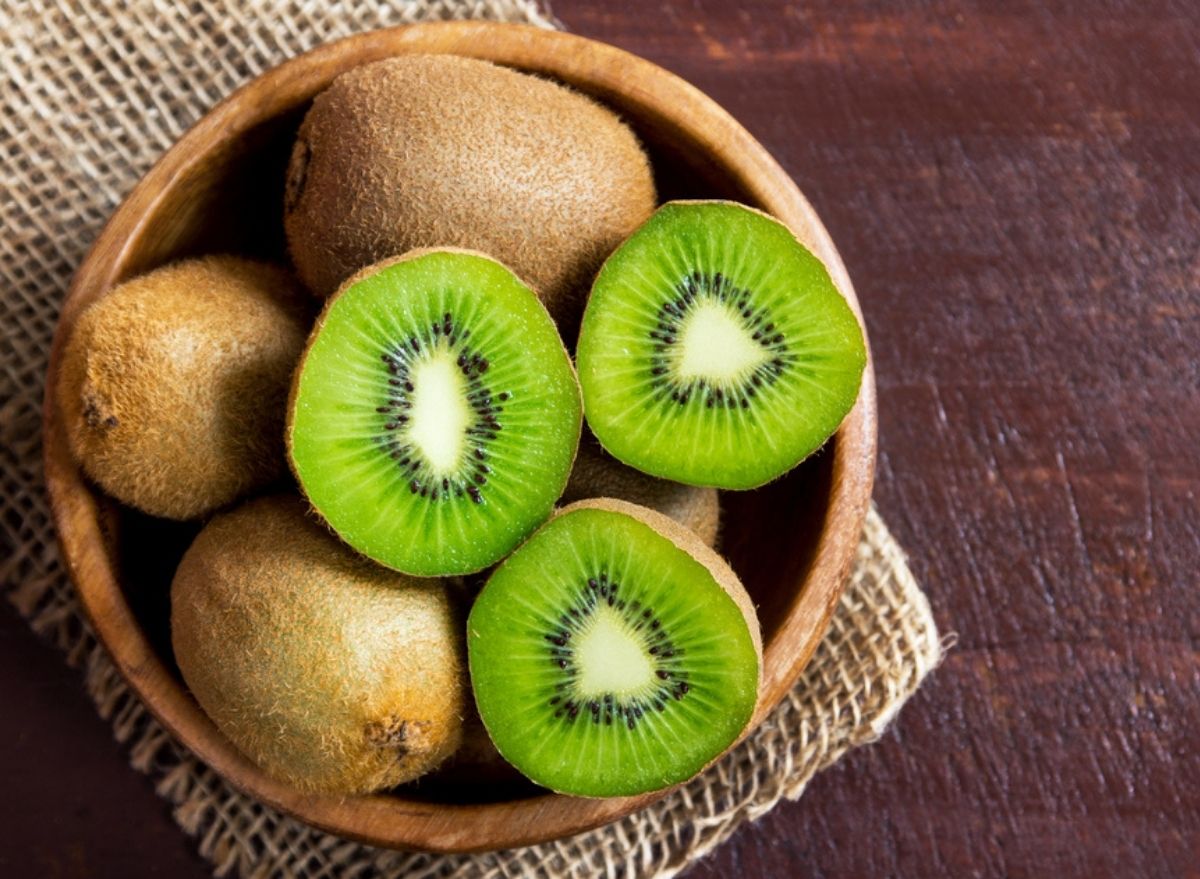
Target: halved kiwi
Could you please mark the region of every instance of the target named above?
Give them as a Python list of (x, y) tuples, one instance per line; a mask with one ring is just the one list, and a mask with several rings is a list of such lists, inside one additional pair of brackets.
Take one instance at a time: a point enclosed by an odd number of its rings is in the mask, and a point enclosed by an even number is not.
[(731, 568), (691, 532), (657, 512), (622, 501), (599, 499), (570, 504), (495, 570), (473, 606), (468, 622), (468, 660), (476, 701), (483, 723), (502, 756), (533, 781), (559, 792), (592, 797), (639, 794), (685, 781), (714, 760), (744, 732), (757, 702), (761, 670), (761, 636), (751, 602)]
[(581, 405), (576, 377), (551, 318), (532, 292), (503, 265), (481, 254), (456, 250), (417, 251), (365, 269), (344, 284), (320, 316), (293, 384), (287, 432), (289, 457), (301, 487), (316, 510), (345, 541), (365, 555), (399, 571), (424, 576), (471, 573), (502, 558), (549, 516), (570, 472), (581, 430)]
[(760, 212), (732, 202), (672, 202), (663, 206), (609, 258), (596, 279), (584, 316), (576, 355), (588, 424), (603, 446), (619, 460), (650, 474), (684, 483), (734, 489), (753, 488), (780, 476), (823, 445), (855, 403), (866, 361), (865, 338), (854, 314), (822, 264), (782, 223)]

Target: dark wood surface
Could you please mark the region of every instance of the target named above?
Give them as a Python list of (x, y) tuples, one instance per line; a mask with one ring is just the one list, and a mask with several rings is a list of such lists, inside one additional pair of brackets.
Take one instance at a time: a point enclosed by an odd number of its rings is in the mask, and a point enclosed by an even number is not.
[[(1200, 322), (1200, 12), (1188, 2), (900, 3), (557, 0), (554, 10), (570, 30), (616, 43), (674, 70), (720, 101), (771, 150), (814, 202), (842, 250), (866, 313), (877, 362), (881, 440), (876, 502), (907, 549), (943, 629), (959, 632), (959, 643), (885, 737), (817, 778), (800, 802), (784, 804), (691, 871), (689, 876), (1200, 876)], [(7, 609), (0, 616), (0, 876), (205, 876), (208, 872), (145, 779), (133, 771), (62, 660)]]

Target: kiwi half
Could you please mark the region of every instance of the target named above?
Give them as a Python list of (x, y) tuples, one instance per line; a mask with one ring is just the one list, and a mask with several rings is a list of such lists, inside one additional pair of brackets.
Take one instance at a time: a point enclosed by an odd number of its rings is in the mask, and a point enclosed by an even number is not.
[(581, 402), (575, 374), (551, 318), (532, 292), (504, 266), (488, 257), (463, 250), (418, 251), (372, 266), (351, 278), (328, 303), (314, 330), (293, 384), (287, 431), (289, 457), (303, 491), (317, 511), (346, 542), (369, 557), (397, 570), (424, 576), (462, 574), (481, 570), (506, 554), (548, 517), (567, 480), (581, 431)]
[(576, 356), (589, 426), (607, 451), (626, 463), (653, 475), (685, 483), (735, 489), (753, 488), (780, 476), (821, 446), (836, 430), (856, 400), (867, 356), (860, 324), (823, 265), (782, 223), (760, 212), (732, 202), (672, 202), (663, 206), (608, 259), (595, 281), (582, 324)]
[(501, 755), (531, 780), (559, 792), (593, 797), (637, 794), (670, 786), (694, 776), (739, 738), (749, 722), (758, 698), (761, 669), (761, 633), (749, 597), (728, 565), (686, 529), (661, 514), (623, 501), (599, 498), (566, 507), (497, 568), (478, 597), (468, 618), (468, 661), (476, 703), (485, 726)]

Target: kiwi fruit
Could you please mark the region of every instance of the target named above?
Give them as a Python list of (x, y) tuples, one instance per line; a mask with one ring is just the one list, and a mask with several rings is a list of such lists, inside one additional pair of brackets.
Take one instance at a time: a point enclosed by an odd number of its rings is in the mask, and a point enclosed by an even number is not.
[(724, 752), (746, 730), (758, 700), (762, 662), (761, 634), (750, 599), (730, 567), (690, 531), (655, 511), (617, 500), (597, 499), (568, 505), (496, 569), (474, 603), (467, 624), (468, 661), (476, 703), (485, 728), (502, 756), (531, 780), (558, 792), (591, 797), (635, 795), (687, 781)]
[(781, 222), (735, 202), (667, 202), (607, 260), (596, 279), (583, 318), (576, 354), (588, 424), (605, 449), (624, 463), (655, 476), (684, 483), (732, 489), (751, 489), (779, 477), (817, 449), (832, 435), (855, 403), (867, 358), (864, 336), (856, 316), (822, 264)]
[(652, 509), (669, 517), (693, 531), (710, 548), (716, 545), (720, 522), (719, 492), (712, 488), (687, 485), (655, 478), (625, 465), (605, 453), (593, 437), (584, 431), (572, 472), (559, 503), (566, 504), (581, 500), (604, 497), (620, 499)]
[(475, 59), (445, 55), (412, 54), (375, 62), (344, 73), (315, 99), (300, 128), (289, 165), (285, 203), (285, 225), (290, 252), (302, 280), (317, 294), (327, 296), (359, 268), (415, 248), (457, 246), (483, 251), (503, 262), (535, 289), (564, 330), (575, 330), (591, 280), (605, 257), (652, 213), (657, 199), (648, 159), (631, 130), (613, 113), (587, 97), (551, 81)]
[(372, 266), (352, 277), (328, 302), (315, 327), (294, 379), (286, 436), (292, 467), (307, 498), (331, 527), (353, 548), (391, 568), (422, 576), (469, 574), (503, 557), (549, 516), (567, 481), (581, 432), (581, 400), (575, 373), (551, 318), (533, 293), (508, 268), (482, 254), (444, 249), (415, 252)]
[(190, 690), (224, 735), (243, 753), (270, 774), (302, 790), (355, 794), (385, 789), (427, 773), (459, 746), (466, 689), (460, 627), (442, 582), (390, 572), (352, 552), (307, 515), (304, 501), (288, 494), (253, 500), (213, 519), (202, 529), (180, 564), (171, 587), (171, 629), (175, 658)]
[(307, 301), (290, 275), (280, 268), (232, 256), (213, 256), (164, 266), (117, 286), (82, 312), (63, 350), (55, 394), (72, 452), (86, 474), (108, 494), (151, 515), (181, 520), (200, 517), (266, 484), (285, 473), (282, 433), (290, 377), (306, 339), (309, 318)]

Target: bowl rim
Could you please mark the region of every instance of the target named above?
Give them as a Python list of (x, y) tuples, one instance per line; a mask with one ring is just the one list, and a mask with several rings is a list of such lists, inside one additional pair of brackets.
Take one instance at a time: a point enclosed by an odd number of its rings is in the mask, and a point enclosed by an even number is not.
[[(788, 175), (747, 130), (715, 102), (681, 78), (630, 52), (577, 35), (524, 25), (469, 21), (414, 24), (367, 32), (326, 43), (259, 74), (213, 107), (164, 153), (115, 210), (76, 273), (62, 308), (51, 348), (43, 407), (44, 470), (61, 555), (88, 619), (119, 672), (151, 712), (189, 750), (239, 790), (312, 826), (372, 845), (450, 853), (495, 850), (555, 840), (609, 823), (663, 798), (671, 789), (635, 797), (595, 800), (544, 793), (522, 799), (478, 804), (454, 804), (420, 801), (389, 794), (354, 797), (303, 794), (265, 774), (228, 743), (155, 653), (129, 608), (105, 550), (102, 518), (95, 494), (72, 459), (53, 395), (63, 343), (81, 310), (115, 283), (164, 193), (208, 155), (264, 121), (308, 102), (318, 86), (346, 68), (397, 54), (427, 52), (466, 55), (549, 76), (582, 88), (597, 98), (616, 97), (654, 118), (668, 134), (708, 145), (725, 170), (757, 205), (787, 223), (823, 261), (861, 321), (862, 313), (841, 257), (813, 208)], [(858, 400), (838, 431), (833, 453), (830, 497), (812, 561), (774, 637), (765, 645), (762, 697), (745, 735), (749, 735), (793, 686), (820, 641), (844, 588), (869, 504), (875, 470), (876, 404), (873, 360), (869, 355)]]

